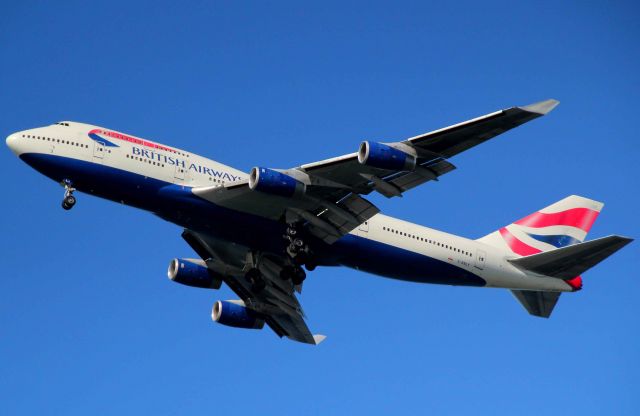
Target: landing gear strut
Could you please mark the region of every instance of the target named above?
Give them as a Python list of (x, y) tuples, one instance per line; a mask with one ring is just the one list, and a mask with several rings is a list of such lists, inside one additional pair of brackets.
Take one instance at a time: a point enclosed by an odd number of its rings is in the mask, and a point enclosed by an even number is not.
[(245, 275), (245, 279), (251, 284), (251, 288), (253, 292), (258, 293), (265, 289), (266, 285), (266, 282), (259, 268), (258, 267), (260, 259), (260, 254), (252, 251), (248, 252), (246, 257), (244, 270), (246, 271)]
[(294, 285), (299, 285), (306, 279), (306, 273), (302, 268), (303, 264), (309, 271), (315, 270), (316, 264), (308, 245), (304, 240), (302, 235), (301, 224), (297, 223), (289, 223), (287, 228), (286, 233), (283, 237), (288, 241), (286, 251), (290, 258), (293, 265), (285, 266), (280, 274), (281, 278), (286, 280), (291, 279)]
[(298, 223), (289, 224), (283, 237), (289, 242), (286, 249), (287, 253), (296, 264), (301, 265), (305, 263), (309, 257), (309, 247), (303, 239), (301, 231), (301, 227)]
[(76, 203), (76, 198), (72, 195), (76, 188), (73, 188), (70, 180), (66, 179), (61, 182), (65, 188), (65, 192), (64, 197), (62, 203), (62, 208), (66, 210), (70, 210)]

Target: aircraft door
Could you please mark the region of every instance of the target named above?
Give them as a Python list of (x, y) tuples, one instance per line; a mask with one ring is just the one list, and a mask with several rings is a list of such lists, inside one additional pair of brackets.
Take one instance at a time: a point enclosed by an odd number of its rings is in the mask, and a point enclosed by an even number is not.
[(94, 141), (94, 148), (93, 157), (97, 159), (103, 159), (106, 151), (105, 148), (105, 144), (102, 142), (98, 141)]
[(358, 230), (362, 233), (367, 234), (369, 230), (369, 228), (368, 221), (366, 221), (359, 225)]
[(482, 250), (477, 250), (476, 252), (475, 267), (481, 270), (483, 270), (485, 265), (486, 259), (486, 252)]
[(174, 176), (176, 179), (183, 180), (185, 179), (186, 168), (179, 164), (176, 164), (175, 167)]

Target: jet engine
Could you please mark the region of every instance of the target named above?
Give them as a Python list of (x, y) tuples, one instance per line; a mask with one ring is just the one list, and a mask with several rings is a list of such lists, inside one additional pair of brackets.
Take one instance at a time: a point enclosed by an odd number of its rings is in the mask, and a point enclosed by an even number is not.
[(270, 194), (286, 197), (291, 197), (297, 194), (303, 194), (305, 191), (305, 185), (292, 177), (278, 171), (272, 169), (259, 167), (255, 167), (250, 171), (249, 180), (249, 185), (250, 189)]
[(222, 301), (218, 300), (214, 305), (212, 311), (212, 320), (223, 325), (239, 328), (252, 329), (262, 329), (265, 322), (253, 311), (245, 307), (244, 301), (238, 300), (228, 300)]
[(201, 288), (206, 288), (219, 289), (223, 280), (209, 269), (202, 260), (175, 258), (170, 263), (167, 274), (169, 279), (173, 281), (184, 285)]
[(416, 166), (416, 158), (413, 156), (402, 151), (384, 144), (375, 142), (363, 141), (358, 149), (358, 160), (360, 164), (388, 170), (409, 171), (413, 171)]

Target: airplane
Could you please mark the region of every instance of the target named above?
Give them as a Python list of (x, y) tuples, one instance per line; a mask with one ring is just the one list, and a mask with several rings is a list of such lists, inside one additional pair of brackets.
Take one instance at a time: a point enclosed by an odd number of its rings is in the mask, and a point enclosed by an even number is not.
[(62, 206), (66, 211), (76, 205), (75, 190), (145, 210), (183, 228), (182, 237), (200, 258), (178, 258), (171, 260), (167, 276), (174, 282), (198, 288), (219, 289), (223, 282), (241, 299), (215, 301), (211, 319), (223, 325), (247, 329), (261, 329), (266, 324), (279, 336), (317, 346), (326, 336), (312, 333), (305, 322), (305, 315), (295, 293), (301, 293), (306, 274), (319, 266), (344, 266), (390, 278), (413, 282), (509, 289), (531, 315), (549, 318), (562, 292), (576, 292), (582, 288), (582, 274), (633, 240), (616, 234), (585, 242), (586, 236), (604, 204), (574, 194), (478, 239), (469, 239), (383, 215), (377, 207), (364, 197), (374, 192), (391, 199), (456, 169), (448, 159), (507, 131), (550, 112), (560, 103), (552, 99), (525, 106), (509, 108), (397, 142), (362, 141), (356, 152), (287, 169), (254, 167), (249, 174), (190, 152), (103, 127), (68, 121), (9, 134), (5, 143), (24, 163), (65, 187)]

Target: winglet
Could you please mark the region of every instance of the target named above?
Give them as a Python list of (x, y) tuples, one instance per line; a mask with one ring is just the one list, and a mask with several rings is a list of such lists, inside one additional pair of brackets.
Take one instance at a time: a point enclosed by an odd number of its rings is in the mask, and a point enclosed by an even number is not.
[(559, 101), (554, 99), (549, 99), (547, 100), (520, 107), (522, 109), (528, 112), (538, 113), (536, 114), (544, 115), (548, 113), (554, 109), (559, 103)]
[(316, 334), (312, 336), (314, 337), (313, 338), (316, 346), (317, 345), (318, 345), (326, 339), (326, 336), (324, 335)]

